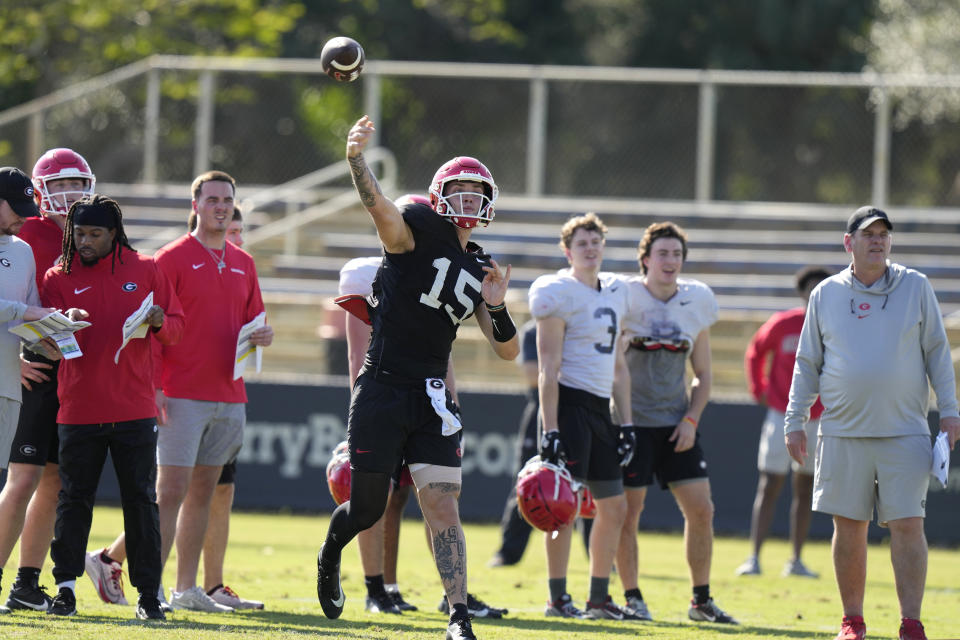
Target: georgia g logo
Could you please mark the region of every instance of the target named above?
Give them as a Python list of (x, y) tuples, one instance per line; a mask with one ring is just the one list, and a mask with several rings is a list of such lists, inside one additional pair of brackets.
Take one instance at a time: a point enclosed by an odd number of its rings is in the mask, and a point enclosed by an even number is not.
[(862, 319), (868, 317), (870, 314), (871, 309), (871, 305), (867, 302), (862, 302), (857, 307), (857, 318)]
[(127, 282), (123, 284), (121, 288), (125, 291), (130, 292), (137, 290), (138, 286), (136, 283), (132, 282)]
[(11, 267), (11, 263), (8, 259), (4, 257), (5, 258), (0, 258), (0, 265), (7, 268)]

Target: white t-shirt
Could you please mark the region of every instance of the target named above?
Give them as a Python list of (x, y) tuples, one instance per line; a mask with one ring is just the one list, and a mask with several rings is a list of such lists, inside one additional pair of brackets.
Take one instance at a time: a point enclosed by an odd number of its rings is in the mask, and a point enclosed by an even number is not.
[(531, 286), (529, 293), (529, 306), (533, 318), (559, 317), (566, 322), (558, 380), (561, 384), (605, 398), (611, 397), (618, 339), (621, 333), (622, 321), (629, 308), (629, 292), (626, 283), (615, 274), (603, 272), (599, 274), (600, 290), (589, 287), (573, 277), (569, 269), (564, 269), (553, 275), (540, 276)]

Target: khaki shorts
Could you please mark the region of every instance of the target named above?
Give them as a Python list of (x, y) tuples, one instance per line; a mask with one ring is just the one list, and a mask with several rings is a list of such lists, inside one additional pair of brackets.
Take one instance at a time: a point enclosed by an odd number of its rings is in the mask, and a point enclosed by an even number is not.
[[(815, 471), (814, 455), (808, 455), (802, 466), (791, 459), (786, 447), (784, 431), (785, 414), (775, 409), (769, 408), (762, 429), (759, 446), (758, 459), (757, 463), (759, 471), (773, 474), (786, 475), (791, 468), (795, 473), (801, 473), (812, 476)], [(808, 422), (804, 429), (807, 437), (808, 451), (812, 450), (817, 438), (819, 420)]]
[(817, 443), (815, 476), (813, 498), (813, 510), (861, 521), (870, 521), (876, 508), (878, 524), (885, 527), (888, 521), (912, 517), (924, 517), (932, 454), (931, 440), (928, 436), (917, 435), (881, 438), (855, 438), (820, 436)]
[(17, 431), (18, 422), (21, 405), (19, 401), (4, 397), (0, 397), (0, 469), (6, 469), (9, 463), (11, 446)]
[(228, 463), (236, 457), (241, 448), (246, 415), (244, 403), (227, 403), (175, 398), (167, 398), (167, 424), (159, 426), (157, 465), (192, 467), (199, 465), (218, 466)]

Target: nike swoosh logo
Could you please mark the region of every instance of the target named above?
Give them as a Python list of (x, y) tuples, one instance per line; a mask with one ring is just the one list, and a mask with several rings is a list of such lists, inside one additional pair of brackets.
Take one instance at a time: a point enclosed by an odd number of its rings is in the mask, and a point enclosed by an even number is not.
[(686, 306), (684, 305), (690, 304), (691, 301), (689, 300), (684, 300), (686, 301), (681, 301), (678, 303), (682, 306)]
[(194, 264), (192, 264), (192, 268), (195, 270), (199, 269), (200, 267), (204, 266), (205, 262), (204, 263)]
[(357, 448), (356, 453), (360, 454), (369, 453), (373, 451), (371, 450), (364, 450), (358, 449)]
[(333, 604), (337, 607), (343, 607), (345, 600), (345, 596), (341, 588), (340, 590), (340, 595), (338, 599), (334, 600), (333, 599)]
[(47, 610), (46, 603), (38, 604), (16, 598), (11, 598), (22, 605), (34, 610), (40, 611), (43, 610)]
[(82, 293), (87, 290), (93, 287), (89, 286), (88, 286), (81, 289), (75, 289), (74, 291), (75, 295), (78, 294)]

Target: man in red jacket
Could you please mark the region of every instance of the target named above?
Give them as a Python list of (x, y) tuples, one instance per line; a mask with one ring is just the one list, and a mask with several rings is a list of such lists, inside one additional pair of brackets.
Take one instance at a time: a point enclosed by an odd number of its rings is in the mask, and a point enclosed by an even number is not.
[(161, 577), (159, 516), (155, 492), (157, 429), (150, 340), (135, 337), (124, 344), (125, 322), (140, 309), (150, 293), (154, 299), (142, 322), (161, 344), (174, 345), (183, 334), (184, 318), (181, 305), (170, 283), (153, 259), (131, 249), (123, 228), (121, 210), (115, 201), (100, 195), (84, 196), (70, 208), (65, 225), (64, 253), (59, 264), (46, 272), (40, 294), (47, 306), (63, 309), (74, 319), (86, 318), (92, 324), (74, 334), (83, 355), (63, 360), (58, 375), (60, 408), (58, 414), (61, 488), (51, 552), (58, 591), (48, 612), (55, 615), (76, 614), (75, 582), (84, 571), (87, 544), (98, 482), (108, 450), (111, 454), (121, 492), (121, 501), (129, 544), (130, 581), (141, 592), (136, 612), (139, 619), (160, 620), (165, 619), (156, 596)]
[[(759, 560), (760, 549), (772, 523), (778, 498), (791, 465), (794, 472), (790, 518), (790, 537), (794, 554), (784, 567), (783, 574), (808, 577), (818, 577), (801, 562), (801, 551), (810, 526), (814, 462), (813, 456), (809, 456), (803, 468), (790, 460), (783, 435), (784, 415), (788, 399), (799, 337), (803, 325), (807, 302), (813, 289), (831, 273), (821, 267), (809, 266), (796, 273), (796, 289), (804, 301), (804, 306), (774, 314), (755, 334), (746, 351), (745, 364), (750, 392), (759, 404), (768, 406), (768, 410), (762, 431), (758, 456), (759, 479), (753, 508), (750, 535), (753, 553), (736, 571), (736, 575), (759, 575), (761, 571)], [(818, 399), (812, 409), (807, 427), (808, 441), (815, 442), (822, 406)]]
[[(199, 560), (207, 527), (211, 500), (224, 464), (235, 458), (242, 444), (247, 396), (242, 377), (233, 377), (239, 329), (265, 311), (252, 255), (226, 241), (226, 233), (234, 213), (235, 181), (222, 171), (211, 171), (198, 176), (192, 184), (193, 206), (198, 222), (195, 230), (160, 249), (154, 257), (182, 301), (187, 317), (184, 339), (177, 345), (163, 347), (161, 378), (158, 382), (157, 401), (163, 424), (158, 445), (158, 494), (164, 563), (175, 540), (177, 548), (177, 580), (169, 603), (174, 608), (213, 612), (230, 612), (233, 608), (214, 601), (197, 583)], [(270, 346), (274, 330), (265, 325), (252, 332), (250, 343), (257, 346)]]
[[(11, 452), (11, 472), (3, 489), (13, 513), (4, 513), (0, 520), (0, 564), (5, 564), (19, 536), (19, 568), (5, 605), (10, 609), (46, 612), (52, 599), (39, 585), (41, 569), (48, 554), (54, 526), (60, 483), (58, 467), (57, 372), (59, 361), (52, 361), (40, 354), (24, 349), (21, 355), (22, 406)], [(54, 148), (45, 152), (34, 165), (32, 175), (35, 200), (42, 216), (27, 218), (18, 236), (31, 246), (36, 264), (36, 284), (39, 292), (46, 271), (57, 263), (62, 252), (64, 223), (71, 205), (82, 197), (94, 192), (96, 179), (88, 163), (79, 153), (67, 148)]]

